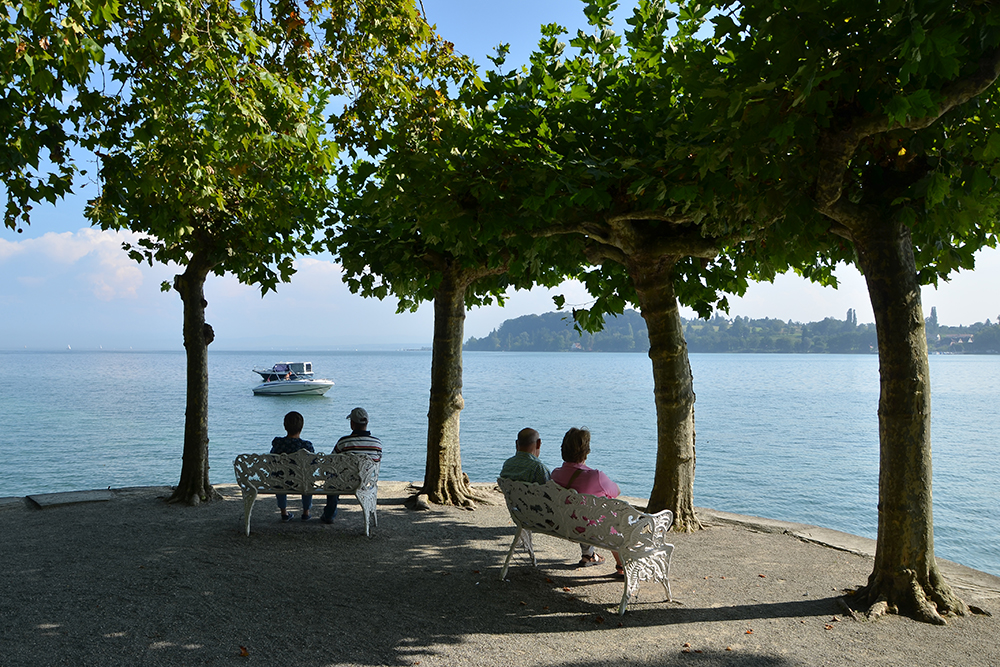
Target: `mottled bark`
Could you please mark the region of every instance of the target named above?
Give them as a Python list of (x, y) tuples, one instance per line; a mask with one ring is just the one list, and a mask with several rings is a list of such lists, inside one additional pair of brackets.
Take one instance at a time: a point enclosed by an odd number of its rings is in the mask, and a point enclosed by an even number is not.
[(432, 352), (431, 385), (428, 418), (427, 455), (423, 492), (432, 503), (470, 506), (478, 499), (472, 488), (468, 476), (462, 471), (459, 435), (460, 413), (464, 406), (462, 394), (462, 349), (465, 315), (465, 294), (468, 283), (459, 271), (449, 267), (443, 273), (443, 278), (434, 298), (434, 334)]
[(867, 585), (859, 591), (858, 600), (871, 606), (873, 612), (896, 611), (933, 623), (944, 624), (943, 614), (967, 615), (968, 606), (954, 594), (938, 570), (933, 547), (931, 437), (931, 392), (925, 328), (910, 231), (902, 223), (876, 221), (869, 212), (867, 219), (850, 221), (860, 267), (865, 275), (876, 322), (880, 369), (879, 431), (880, 455), (878, 532), (875, 563)]
[(182, 274), (175, 276), (174, 287), (180, 295), (184, 306), (183, 336), (187, 362), (186, 408), (182, 468), (180, 479), (168, 502), (181, 503), (192, 505), (222, 497), (209, 482), (208, 442), (208, 346), (214, 337), (211, 327), (205, 321), (205, 309), (207, 305), (204, 295), (204, 286), (210, 267), (195, 254)]
[(677, 258), (669, 257), (643, 258), (634, 256), (627, 263), (637, 295), (642, 315), (647, 324), (650, 345), (649, 356), (652, 362), (657, 425), (657, 451), (654, 484), (649, 498), (648, 511), (654, 512), (669, 508), (674, 514), (673, 530), (686, 532), (702, 529), (694, 510), (693, 489), (695, 469), (695, 436), (693, 379), (677, 301), (673, 286), (673, 268)]

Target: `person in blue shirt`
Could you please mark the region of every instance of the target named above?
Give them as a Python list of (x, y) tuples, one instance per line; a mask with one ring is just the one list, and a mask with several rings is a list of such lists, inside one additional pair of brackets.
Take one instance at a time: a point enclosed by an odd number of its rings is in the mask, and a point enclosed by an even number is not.
[(541, 445), (541, 439), (537, 430), (530, 428), (524, 428), (519, 432), (516, 442), (516, 452), (514, 456), (506, 460), (500, 473), (500, 477), (523, 482), (531, 482), (543, 484), (551, 478), (550, 471), (538, 457)]
[[(311, 442), (300, 438), (304, 423), (304, 418), (300, 413), (293, 411), (285, 415), (283, 424), (286, 431), (286, 436), (275, 437), (272, 441), (271, 454), (289, 454), (303, 449), (311, 452), (315, 451)], [(281, 513), (281, 521), (287, 521), (295, 517), (287, 511), (287, 494), (276, 494), (276, 500)], [(301, 519), (305, 521), (309, 520), (312, 501), (312, 495), (302, 495), (302, 514)]]

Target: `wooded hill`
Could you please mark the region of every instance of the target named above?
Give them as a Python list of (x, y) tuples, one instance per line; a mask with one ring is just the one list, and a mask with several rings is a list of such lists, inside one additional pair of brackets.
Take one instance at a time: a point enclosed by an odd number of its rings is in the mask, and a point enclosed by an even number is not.
[[(776, 319), (727, 318), (718, 313), (708, 320), (681, 318), (689, 352), (806, 353), (868, 354), (878, 352), (874, 323), (859, 324), (854, 310), (850, 308), (844, 321), (832, 318), (804, 324)], [(603, 331), (596, 333), (580, 333), (574, 330), (570, 312), (551, 312), (540, 315), (527, 315), (509, 320), (483, 338), (470, 337), (463, 348), (470, 351), (564, 351), (649, 352), (649, 341), (645, 321), (636, 310), (626, 310), (621, 316), (606, 318)], [(947, 326), (938, 324), (935, 307), (926, 321), (930, 352), (1000, 354), (1000, 323), (982, 322), (969, 326)]]

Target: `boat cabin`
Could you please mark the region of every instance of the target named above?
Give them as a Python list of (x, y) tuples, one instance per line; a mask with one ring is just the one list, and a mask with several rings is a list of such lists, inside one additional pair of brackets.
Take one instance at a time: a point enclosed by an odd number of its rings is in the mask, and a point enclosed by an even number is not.
[(281, 380), (290, 380), (311, 378), (313, 371), (311, 362), (285, 362), (276, 364), (271, 369), (263, 370), (256, 370), (262, 377), (265, 382)]

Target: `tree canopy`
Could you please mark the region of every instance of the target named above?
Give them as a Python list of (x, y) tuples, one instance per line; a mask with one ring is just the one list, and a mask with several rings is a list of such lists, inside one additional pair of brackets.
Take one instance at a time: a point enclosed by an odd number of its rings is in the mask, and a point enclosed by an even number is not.
[(996, 80), (1000, 71), (1000, 16), (989, 2), (896, 1), (877, 3), (843, 0), (820, 6), (810, 2), (718, 2), (697, 7), (715, 26), (713, 61), (719, 66), (703, 70), (704, 81), (715, 81), (719, 95), (715, 107), (719, 137), (741, 158), (728, 168), (743, 175), (767, 170), (777, 175), (770, 186), (788, 202), (782, 217), (739, 250), (778, 270), (790, 266), (815, 279), (830, 280), (830, 268), (839, 261), (855, 262), (866, 278), (875, 317), (880, 361), (880, 494), (878, 545), (874, 571), (855, 599), (869, 604), (871, 615), (898, 610), (930, 622), (944, 623), (943, 616), (969, 612), (939, 574), (934, 558), (931, 489), (930, 389), (920, 285), (934, 282), (960, 268), (972, 268), (974, 251), (997, 240), (998, 177)]
[(54, 2), (47, 0), (4, 0), (0, 4), (2, 39), (0, 54), (0, 131), (3, 141), (0, 156), (0, 179), (6, 195), (4, 226), (20, 231), (22, 225), (28, 224), (33, 206), (38, 203), (52, 203), (72, 192), (77, 176), (83, 174), (71, 151), (85, 139), (93, 98), (88, 93), (92, 75), (103, 63), (109, 34), (118, 18), (119, 4), (117, 0), (94, 0), (86, 2)]

